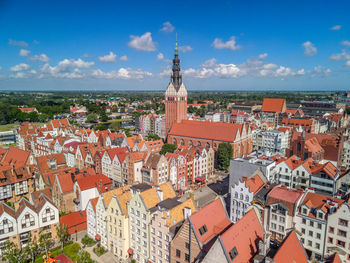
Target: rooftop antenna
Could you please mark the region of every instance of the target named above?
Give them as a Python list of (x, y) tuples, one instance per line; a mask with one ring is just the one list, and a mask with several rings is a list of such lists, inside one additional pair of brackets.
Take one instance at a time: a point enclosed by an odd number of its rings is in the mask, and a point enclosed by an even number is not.
[(176, 31), (176, 42), (175, 53), (177, 56), (178, 52), (178, 35)]

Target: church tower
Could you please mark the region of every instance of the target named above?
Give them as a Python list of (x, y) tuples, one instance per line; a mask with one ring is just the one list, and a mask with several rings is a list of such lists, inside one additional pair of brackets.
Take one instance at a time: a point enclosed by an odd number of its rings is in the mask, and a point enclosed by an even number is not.
[(166, 90), (165, 95), (165, 131), (167, 136), (171, 128), (174, 123), (180, 123), (182, 120), (187, 119), (187, 91), (182, 81), (182, 76), (180, 72), (180, 60), (178, 56), (178, 45), (176, 39), (175, 55), (173, 61), (172, 73), (169, 84)]

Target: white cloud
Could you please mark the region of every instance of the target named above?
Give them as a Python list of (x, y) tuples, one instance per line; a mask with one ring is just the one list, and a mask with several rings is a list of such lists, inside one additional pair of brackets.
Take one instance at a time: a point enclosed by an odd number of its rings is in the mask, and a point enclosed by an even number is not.
[(24, 56), (25, 57), (29, 55), (30, 51), (26, 49), (20, 49), (19, 56)]
[(224, 42), (219, 38), (215, 38), (215, 39), (212, 44), (212, 46), (216, 49), (227, 49), (236, 50), (240, 48), (240, 46), (236, 44), (235, 36), (232, 36), (229, 41)]
[(346, 53), (348, 52), (344, 49), (343, 51), (342, 49), (342, 52), (338, 54), (334, 54), (330, 56), (330, 59), (333, 60), (338, 60), (336, 61), (343, 60), (350, 60), (350, 53)]
[(344, 65), (344, 66), (349, 67), (350, 67), (350, 60), (346, 61), (346, 63)]
[(201, 66), (205, 68), (208, 67), (212, 67), (216, 64), (216, 60), (217, 59), (214, 58), (210, 59), (201, 64)]
[(163, 60), (164, 59), (164, 55), (162, 53), (158, 53), (157, 58), (159, 60)]
[(349, 46), (350, 48), (350, 41), (345, 40), (340, 43), (345, 46)]
[(28, 64), (22, 63), (17, 65), (16, 65), (10, 68), (9, 71), (14, 72), (25, 71), (30, 69), (30, 66)]
[(36, 62), (42, 62), (46, 63), (50, 61), (49, 57), (45, 54), (41, 54), (39, 55), (35, 55), (27, 58), (31, 61)]
[(28, 43), (24, 41), (18, 41), (10, 39), (9, 40), (8, 44), (10, 45), (17, 46), (27, 47), (28, 45)]
[(161, 31), (169, 33), (174, 31), (175, 29), (175, 27), (169, 22), (165, 22), (164, 21), (163, 26), (160, 30)]
[(117, 55), (111, 51), (110, 50), (109, 54), (108, 54), (104, 56), (100, 56), (99, 59), (101, 62), (112, 63), (116, 62), (116, 59)]
[(185, 53), (193, 50), (194, 49), (190, 46), (189, 45), (185, 46), (181, 46), (178, 48), (181, 52)]
[(311, 76), (314, 77), (326, 77), (330, 75), (331, 71), (330, 69), (320, 65), (319, 66), (315, 66), (312, 72)]
[(132, 35), (129, 37), (132, 39), (128, 44), (128, 46), (136, 49), (142, 51), (155, 51), (156, 49), (155, 44), (152, 39), (151, 33), (150, 32), (146, 32), (146, 33), (140, 36), (136, 36)]
[(133, 79), (143, 79), (146, 77), (151, 77), (152, 73), (144, 71), (140, 69), (134, 70), (130, 68), (121, 68), (117, 71), (114, 70), (109, 72), (105, 72), (100, 69), (93, 70), (91, 73), (91, 77), (95, 78), (112, 79), (122, 79), (126, 80)]
[(335, 25), (329, 29), (336, 31), (340, 30), (342, 26), (340, 25)]
[(120, 59), (122, 61), (127, 61), (128, 59), (129, 58), (125, 55), (123, 56), (121, 56)]
[(27, 71), (23, 71), (17, 72), (13, 74), (11, 74), (10, 73), (9, 78), (20, 79), (32, 77), (37, 73), (36, 71), (32, 69), (32, 70)]
[(317, 54), (317, 49), (314, 44), (309, 41), (307, 41), (302, 44), (302, 45), (304, 48), (304, 55), (308, 57), (313, 56)]

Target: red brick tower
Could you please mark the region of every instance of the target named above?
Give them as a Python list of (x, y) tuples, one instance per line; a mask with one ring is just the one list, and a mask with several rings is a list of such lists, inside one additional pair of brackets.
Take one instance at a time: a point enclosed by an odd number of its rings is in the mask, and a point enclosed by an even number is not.
[(174, 123), (180, 123), (182, 120), (187, 119), (187, 91), (182, 81), (182, 76), (180, 72), (180, 60), (178, 57), (178, 53), (177, 40), (176, 42), (175, 55), (173, 61), (172, 73), (171, 77), (170, 82), (165, 93), (165, 132), (167, 136), (171, 128)]

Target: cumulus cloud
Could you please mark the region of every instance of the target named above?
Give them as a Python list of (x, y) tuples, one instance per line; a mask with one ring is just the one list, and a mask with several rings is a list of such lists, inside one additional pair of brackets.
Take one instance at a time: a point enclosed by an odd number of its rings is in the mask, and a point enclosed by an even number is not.
[(163, 26), (160, 30), (161, 31), (169, 33), (174, 31), (175, 29), (175, 27), (168, 21), (169, 22), (165, 22), (164, 21)]
[(35, 55), (27, 58), (31, 61), (36, 62), (42, 62), (46, 63), (50, 61), (49, 57), (45, 54), (41, 54), (39, 55)]
[(21, 56), (25, 57), (29, 55), (30, 51), (26, 49), (20, 49), (19, 56)]
[(341, 60), (350, 60), (350, 53), (346, 53), (348, 52), (344, 49), (341, 53), (331, 55), (330, 58), (332, 60), (340, 61)]
[(114, 70), (109, 72), (105, 72), (100, 69), (93, 70), (91, 73), (91, 77), (95, 78), (112, 79), (122, 79), (126, 80), (133, 79), (138, 79), (140, 80), (145, 78), (146, 77), (151, 77), (152, 73), (146, 71), (142, 71), (141, 69), (134, 70), (130, 68), (120, 68), (120, 69), (116, 71)]
[(112, 63), (116, 62), (116, 59), (117, 55), (111, 51), (110, 50), (109, 54), (108, 54), (104, 56), (99, 56), (99, 60), (102, 62), (108, 63)]
[(162, 53), (158, 53), (157, 58), (159, 60), (163, 60), (164, 59), (164, 55)]
[(30, 66), (28, 64), (22, 63), (11, 67), (9, 70), (9, 71), (14, 72), (25, 71), (30, 69)]
[(335, 25), (329, 29), (332, 29), (330, 30), (336, 31), (340, 30), (342, 26), (340, 25)]
[(8, 44), (10, 45), (17, 46), (27, 47), (28, 45), (28, 43), (24, 41), (18, 41), (10, 39), (9, 40)]
[(314, 77), (326, 77), (330, 75), (331, 74), (331, 70), (330, 69), (320, 65), (319, 66), (315, 66), (312, 72), (311, 76)]
[(240, 48), (240, 46), (236, 44), (235, 36), (232, 36), (229, 41), (224, 42), (219, 38), (215, 38), (212, 44), (212, 46), (216, 49), (225, 49), (236, 50)]
[(181, 52), (185, 53), (193, 50), (193, 48), (191, 46), (187, 45), (185, 46), (181, 46), (178, 48)]
[(346, 61), (346, 63), (344, 65), (344, 66), (349, 67), (350, 67), (350, 60)]
[[(185, 76), (204, 79), (212, 77), (225, 78), (237, 78), (246, 76), (263, 77), (282, 77), (280, 78), (302, 76), (306, 74), (305, 69), (293, 69), (282, 65), (278, 65), (270, 63), (266, 63), (264, 60), (266, 59), (268, 55), (267, 53), (263, 53), (256, 57), (248, 60), (242, 64), (238, 64), (228, 63), (230, 64), (217, 63), (215, 58), (210, 59), (201, 64), (198, 69), (190, 68), (183, 71), (183, 75)], [(164, 76), (169, 76), (170, 72), (170, 69), (166, 69), (159, 75)]]
[(350, 41), (345, 40), (340, 43), (345, 46), (349, 46), (350, 48)]
[(132, 35), (130, 36), (131, 40), (128, 44), (128, 46), (136, 49), (142, 51), (155, 51), (156, 49), (155, 44), (152, 39), (151, 33), (150, 32), (146, 32), (146, 33), (140, 36), (136, 36)]
[(302, 44), (302, 45), (304, 48), (304, 55), (308, 57), (313, 56), (317, 54), (317, 49), (314, 44), (309, 41), (307, 41)]
[(125, 55), (123, 56), (121, 56), (120, 59), (122, 61), (127, 61), (128, 59), (129, 58)]

